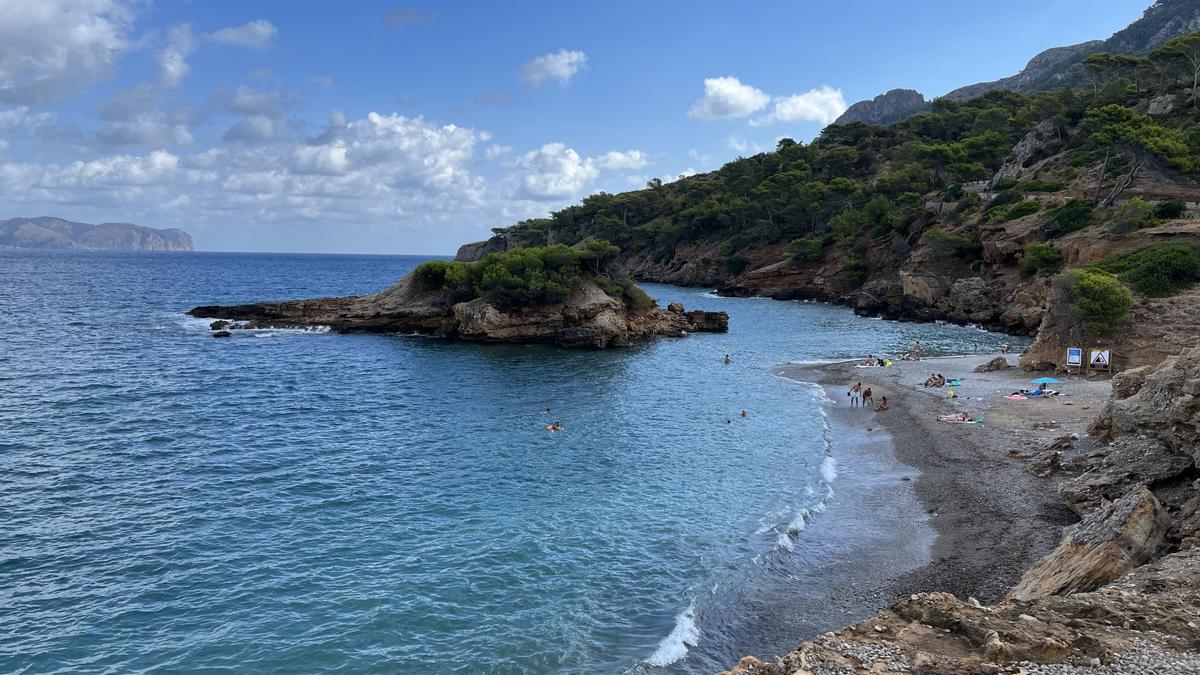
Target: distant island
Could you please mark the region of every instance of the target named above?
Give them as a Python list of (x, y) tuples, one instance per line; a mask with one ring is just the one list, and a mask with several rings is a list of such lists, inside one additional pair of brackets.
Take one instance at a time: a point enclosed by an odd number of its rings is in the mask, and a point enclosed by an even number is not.
[(180, 229), (158, 229), (127, 223), (112, 223), (90, 224), (70, 221), (60, 218), (43, 216), (31, 218), (18, 217), (0, 221), (0, 248), (57, 250), (171, 251), (193, 251), (193, 243), (190, 234)]

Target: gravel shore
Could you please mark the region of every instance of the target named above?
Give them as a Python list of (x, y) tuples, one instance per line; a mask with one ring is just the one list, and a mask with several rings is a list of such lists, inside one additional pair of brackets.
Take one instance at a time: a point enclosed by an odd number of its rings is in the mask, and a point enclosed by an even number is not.
[[(1110, 393), (1108, 380), (1068, 379), (1056, 386), (1063, 395), (1044, 400), (1013, 401), (1003, 397), (1030, 384), (1029, 375), (1016, 368), (976, 374), (974, 368), (995, 358), (995, 354), (925, 359), (884, 368), (855, 368), (855, 363), (779, 367), (777, 373), (787, 378), (823, 384), (831, 394), (835, 407), (850, 407), (845, 392), (854, 382), (872, 388), (876, 404), (886, 395), (891, 409), (879, 413), (870, 408), (855, 411), (863, 428), (882, 427), (892, 436), (897, 458), (920, 471), (914, 485), (936, 534), (930, 563), (892, 578), (885, 591), (893, 597), (923, 591), (940, 590), (988, 603), (998, 601), (1029, 567), (1058, 544), (1062, 527), (1077, 520), (1058, 497), (1050, 481), (1032, 475), (1021, 461), (1010, 458), (1009, 450), (1039, 448), (1060, 436), (1077, 433), (1081, 436)], [(933, 372), (962, 380), (961, 386), (950, 388), (924, 388), (921, 383)], [(937, 421), (936, 416), (963, 411), (983, 420), (983, 424), (953, 424)], [(853, 424), (854, 415), (837, 415)], [(1009, 362), (1015, 364), (1017, 355), (1008, 355)], [(947, 398), (947, 391), (955, 391), (956, 398)]]

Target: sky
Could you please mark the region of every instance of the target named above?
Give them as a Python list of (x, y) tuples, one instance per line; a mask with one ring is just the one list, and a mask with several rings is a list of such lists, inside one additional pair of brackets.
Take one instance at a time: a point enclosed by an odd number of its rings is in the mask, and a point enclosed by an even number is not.
[(717, 168), (726, 161), (771, 149), (780, 137), (810, 141), (849, 104), (901, 86), (933, 97), (964, 85), (1014, 74), (1042, 49), (1106, 37), (1138, 18), (1150, 0), (1015, 0), (981, 4), (962, 0), (722, 3), (679, 0), (576, 2), (315, 3), (288, 1), (0, 0), (0, 217), (49, 215), (87, 222), (124, 222), (186, 229), (199, 250), (353, 253), (445, 254), (524, 218), (540, 217), (598, 191), (618, 192)]

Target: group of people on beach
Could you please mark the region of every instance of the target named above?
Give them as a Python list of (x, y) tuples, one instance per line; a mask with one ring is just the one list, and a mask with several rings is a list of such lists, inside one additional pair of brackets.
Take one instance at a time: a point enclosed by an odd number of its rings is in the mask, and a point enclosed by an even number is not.
[(847, 393), (850, 399), (851, 407), (875, 407), (876, 411), (887, 410), (889, 407), (887, 397), (883, 395), (878, 407), (874, 406), (873, 393), (870, 387), (863, 388), (861, 381), (852, 386)]
[(933, 387), (938, 388), (943, 387), (947, 384), (947, 380), (943, 374), (932, 374), (923, 384), (923, 386), (928, 388)]

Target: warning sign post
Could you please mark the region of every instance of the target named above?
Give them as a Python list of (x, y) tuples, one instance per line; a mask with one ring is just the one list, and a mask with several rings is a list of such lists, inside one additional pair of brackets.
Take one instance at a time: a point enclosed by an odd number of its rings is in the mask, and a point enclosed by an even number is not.
[(1088, 366), (1089, 370), (1097, 370), (1108, 371), (1111, 367), (1111, 350), (1091, 350)]

